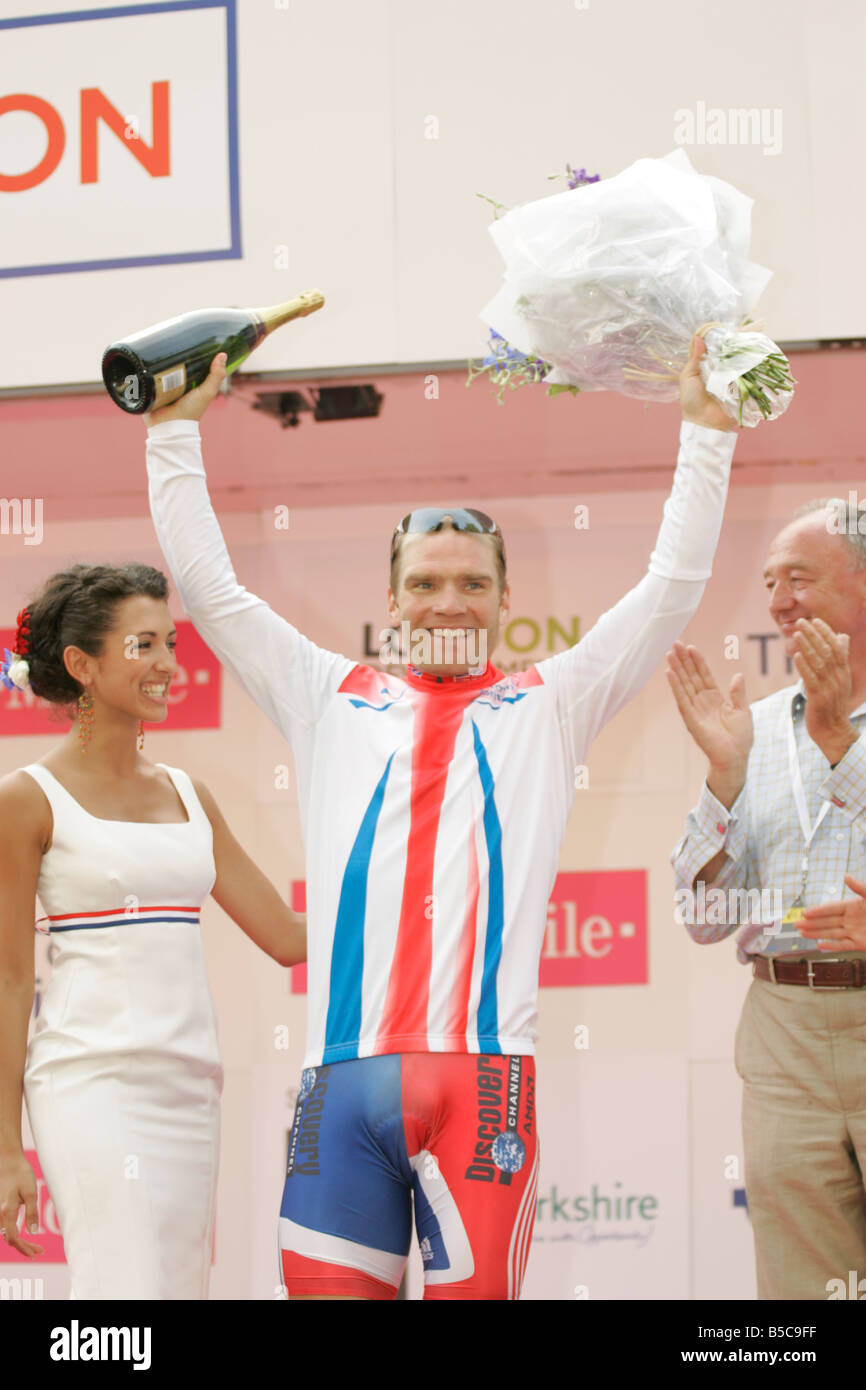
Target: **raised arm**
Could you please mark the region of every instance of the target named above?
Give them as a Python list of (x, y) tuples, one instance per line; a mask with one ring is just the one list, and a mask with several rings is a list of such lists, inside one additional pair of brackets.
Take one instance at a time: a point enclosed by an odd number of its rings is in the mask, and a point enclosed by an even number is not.
[(588, 634), (573, 648), (538, 664), (543, 679), (557, 683), (560, 715), (571, 755), (578, 763), (601, 728), (642, 687), (696, 610), (711, 570), (723, 514), (737, 427), (715, 399), (708, 396), (700, 379), (699, 364), (704, 351), (703, 340), (695, 336), (688, 365), (679, 379), (683, 420), (672, 490), (665, 504), (662, 524), (644, 578), (597, 621)]
[(318, 720), (329, 697), (356, 663), (318, 647), (255, 595), (238, 583), (207, 490), (198, 423), (218, 390), (224, 375), (224, 354), (218, 355), (204, 384), (175, 403), (144, 418), (149, 424), (147, 454), (150, 508), (157, 537), (184, 608), (209, 648), (288, 738), (298, 722), (308, 727)]

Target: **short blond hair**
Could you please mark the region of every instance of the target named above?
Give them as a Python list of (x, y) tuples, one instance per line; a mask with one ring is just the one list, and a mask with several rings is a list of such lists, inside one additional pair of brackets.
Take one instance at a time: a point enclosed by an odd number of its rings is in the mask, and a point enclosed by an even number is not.
[[(503, 537), (499, 533), (461, 532), (461, 534), (471, 534), (485, 537), (493, 542), (500, 596), (504, 592), (507, 582), (506, 557)], [(396, 533), (392, 539), (390, 575), (390, 585), (393, 593), (397, 594), (399, 582), (399, 566), (403, 542), (407, 533)], [(446, 517), (429, 533), (409, 533), (412, 534), (435, 534), (443, 529), (460, 530)]]

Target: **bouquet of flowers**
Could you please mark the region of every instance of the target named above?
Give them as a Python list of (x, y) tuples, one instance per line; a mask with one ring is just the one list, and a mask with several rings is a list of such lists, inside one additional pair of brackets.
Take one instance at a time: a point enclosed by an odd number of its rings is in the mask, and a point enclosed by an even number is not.
[(659, 402), (676, 400), (693, 333), (701, 331), (708, 347), (700, 366), (705, 386), (743, 426), (779, 416), (789, 405), (794, 385), (786, 356), (747, 318), (772, 273), (748, 260), (751, 200), (720, 179), (697, 174), (682, 149), (660, 159), (641, 159), (610, 180), (579, 178), (568, 190), (508, 211), (489, 228), (505, 263), (504, 284), (480, 315), (492, 328), (491, 353), (469, 377), (488, 372), (501, 395), (506, 385), (545, 380), (551, 391), (608, 390)]

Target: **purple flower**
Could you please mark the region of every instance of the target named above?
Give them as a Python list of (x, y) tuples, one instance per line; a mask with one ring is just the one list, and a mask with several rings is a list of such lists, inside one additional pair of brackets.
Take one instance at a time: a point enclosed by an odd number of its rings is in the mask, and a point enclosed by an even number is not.
[(16, 687), (8, 675), (9, 667), (17, 660), (22, 659), (5, 648), (5, 659), (0, 666), (0, 681), (9, 691), (14, 691)]
[(526, 368), (529, 375), (535, 380), (543, 380), (551, 369), (551, 365), (537, 357), (528, 355), (510, 346), (500, 334), (491, 328), (489, 332), (489, 344), (493, 352), (482, 360), (482, 367), (496, 367), (502, 369), (509, 369), (513, 366)]
[[(512, 363), (524, 363), (529, 360), (526, 355), (509, 346), (504, 338), (491, 328), (489, 342), (492, 353), (483, 359), (482, 366)], [(501, 347), (496, 345), (501, 343)]]
[(569, 177), (568, 182), (568, 186), (570, 189), (594, 183), (600, 180), (600, 176), (596, 174), (592, 176), (587, 175), (585, 168), (574, 171), (568, 163), (567, 168)]

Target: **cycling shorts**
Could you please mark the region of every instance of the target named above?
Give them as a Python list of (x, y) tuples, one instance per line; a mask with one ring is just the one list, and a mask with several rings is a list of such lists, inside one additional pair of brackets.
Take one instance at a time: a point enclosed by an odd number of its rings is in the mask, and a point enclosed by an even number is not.
[(416, 1229), (424, 1268), (425, 1299), (518, 1299), (535, 1221), (538, 1159), (534, 1057), (427, 1052), (375, 1055), (304, 1070), (289, 1143), (287, 1171), (279, 1222), (282, 1281), (289, 1295), (348, 1295), (370, 1299), (393, 1299), (400, 1285), (410, 1247), (413, 1197)]

